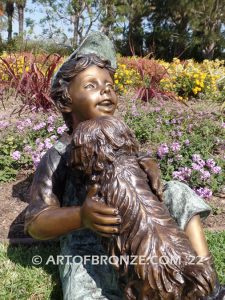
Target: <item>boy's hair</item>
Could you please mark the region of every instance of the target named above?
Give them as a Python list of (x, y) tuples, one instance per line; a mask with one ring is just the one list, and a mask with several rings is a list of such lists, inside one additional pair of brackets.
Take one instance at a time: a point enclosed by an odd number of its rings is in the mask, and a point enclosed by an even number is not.
[[(52, 84), (50, 94), (51, 97), (60, 111), (62, 107), (71, 104), (71, 99), (69, 95), (68, 89), (70, 84), (72, 80), (76, 75), (90, 66), (95, 65), (101, 68), (106, 68), (109, 72), (111, 77), (113, 78), (115, 71), (115, 69), (111, 67), (111, 64), (109, 60), (105, 60), (100, 58), (94, 54), (88, 54), (86, 55), (82, 55), (72, 59), (67, 60), (60, 68), (55, 77)], [(72, 117), (71, 113), (62, 113), (64, 120), (69, 130), (68, 134), (72, 133)]]

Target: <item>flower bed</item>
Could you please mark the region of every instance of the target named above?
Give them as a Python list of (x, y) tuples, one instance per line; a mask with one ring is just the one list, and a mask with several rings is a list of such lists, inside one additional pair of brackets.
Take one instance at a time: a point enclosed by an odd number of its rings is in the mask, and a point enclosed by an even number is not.
[[(220, 61), (197, 63), (192, 60), (182, 62), (175, 58), (171, 64), (160, 61), (156, 61), (152, 59), (133, 57), (135, 58), (119, 58), (118, 68), (115, 77), (115, 85), (123, 99), (123, 114), (128, 125), (132, 128), (143, 147), (148, 143), (148, 151), (158, 159), (164, 179), (168, 180), (175, 179), (188, 183), (200, 195), (207, 198), (224, 188), (225, 171), (224, 154), (225, 126), (224, 117), (219, 110), (215, 114), (207, 113), (204, 107), (194, 113), (178, 103), (171, 111), (166, 108), (170, 102), (164, 100), (172, 99), (189, 101), (190, 97), (199, 97), (203, 107), (205, 98), (212, 100), (220, 100), (224, 92), (223, 88), (217, 86), (216, 81), (224, 76), (224, 62)], [(21, 97), (25, 97), (22, 104), (30, 107), (31, 113), (25, 117), (19, 117), (15, 122), (0, 116), (0, 130), (1, 134), (0, 149), (0, 181), (7, 181), (14, 178), (21, 168), (36, 168), (41, 158), (57, 139), (66, 129), (61, 118), (51, 108), (52, 103), (48, 95), (51, 77), (62, 62), (58, 57), (31, 57), (29, 61), (25, 59), (30, 54), (15, 55), (16, 61), (4, 54), (2, 61), (6, 63), (0, 68), (0, 74), (1, 82), (7, 91), (16, 79), (20, 87), (22, 81), (26, 83), (26, 95), (22, 93), (23, 88), (14, 86)], [(1, 73), (3, 69), (9, 72)], [(25, 62), (30, 61), (29, 67)], [(126, 99), (129, 95), (131, 102)], [(40, 83), (44, 83), (41, 89)]]

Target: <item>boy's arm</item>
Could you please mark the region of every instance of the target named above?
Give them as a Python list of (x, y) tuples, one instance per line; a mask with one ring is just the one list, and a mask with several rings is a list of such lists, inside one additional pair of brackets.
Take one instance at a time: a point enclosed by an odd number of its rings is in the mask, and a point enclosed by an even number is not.
[(25, 231), (33, 237), (37, 239), (51, 239), (78, 229), (89, 228), (97, 232), (102, 235), (107, 236), (118, 232), (118, 224), (120, 223), (118, 213), (112, 208), (108, 207), (102, 203), (93, 201), (92, 197), (96, 192), (96, 187), (92, 188), (89, 192), (86, 199), (81, 207), (76, 206), (66, 207), (60, 207), (60, 203), (57, 195), (62, 194), (65, 183), (66, 173), (66, 167), (65, 162), (55, 149), (51, 148), (42, 159), (36, 171), (31, 189), (31, 201), (26, 212), (25, 223)]
[(96, 194), (96, 188), (95, 186), (90, 189), (86, 199), (84, 203), (81, 207), (71, 206), (73, 207), (51, 207), (39, 214), (37, 218), (29, 225), (28, 230), (30, 235), (37, 239), (51, 239), (68, 233), (72, 231), (84, 228), (88, 228), (96, 232), (105, 237), (109, 237), (113, 234), (117, 234), (119, 231), (118, 225), (121, 223), (120, 217), (118, 215), (118, 211), (112, 208), (106, 206), (102, 203), (97, 202), (93, 201), (92, 197)]

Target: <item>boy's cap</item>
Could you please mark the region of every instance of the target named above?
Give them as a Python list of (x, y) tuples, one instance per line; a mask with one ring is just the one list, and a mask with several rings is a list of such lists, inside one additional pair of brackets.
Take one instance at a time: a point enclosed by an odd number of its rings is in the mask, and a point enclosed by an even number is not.
[[(89, 54), (95, 54), (102, 59), (109, 60), (111, 63), (112, 68), (116, 68), (117, 67), (116, 60), (116, 53), (113, 42), (104, 34), (100, 32), (93, 32), (88, 35), (83, 41), (80, 45), (69, 57), (66, 61), (67, 62), (73, 59), (75, 59), (82, 55)], [(53, 86), (57, 77), (57, 76), (60, 72), (62, 66), (61, 66), (52, 79), (52, 86)]]
[(72, 54), (69, 58), (69, 60), (81, 56), (79, 55), (91, 54), (95, 54), (102, 59), (105, 59), (110, 61), (113, 68), (117, 68), (116, 59), (116, 54), (115, 50), (114, 45), (110, 39), (104, 34), (100, 32), (93, 32), (86, 37), (80, 45)]

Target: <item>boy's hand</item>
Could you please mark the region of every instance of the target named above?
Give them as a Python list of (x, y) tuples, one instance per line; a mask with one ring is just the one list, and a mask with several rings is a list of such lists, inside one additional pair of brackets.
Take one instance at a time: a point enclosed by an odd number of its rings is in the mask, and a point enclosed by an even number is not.
[(145, 155), (146, 156), (142, 156), (138, 157), (138, 161), (142, 169), (144, 170), (148, 177), (150, 187), (157, 197), (158, 196), (159, 199), (162, 203), (163, 195), (163, 187), (161, 181), (161, 174), (160, 169), (158, 166), (157, 162), (153, 159)]
[(83, 226), (92, 230), (100, 234), (101, 236), (110, 237), (114, 234), (119, 234), (119, 226), (121, 222), (121, 219), (118, 213), (117, 209), (112, 208), (103, 203), (98, 202), (94, 199), (99, 186), (95, 185), (90, 188), (90, 189), (86, 198), (81, 208), (81, 221)]

